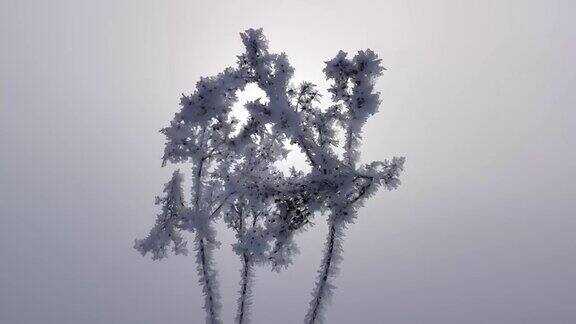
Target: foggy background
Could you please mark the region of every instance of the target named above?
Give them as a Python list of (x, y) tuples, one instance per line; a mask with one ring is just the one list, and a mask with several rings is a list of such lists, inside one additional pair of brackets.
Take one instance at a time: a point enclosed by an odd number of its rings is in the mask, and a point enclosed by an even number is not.
[[(308, 80), (326, 87), (321, 69), (341, 49), (351, 53), (369, 47), (379, 54), (388, 70), (377, 84), (384, 104), (364, 128), (363, 161), (380, 160), (398, 155), (408, 158), (400, 189), (392, 192), (380, 191), (361, 211), (357, 222), (348, 230), (336, 293), (327, 314), (327, 323), (455, 324), (460, 323), (576, 323), (576, 236), (575, 169), (576, 1), (69, 1), (30, 1), (0, 0), (0, 323), (108, 323), (204, 323), (204, 314), (193, 257), (176, 256), (157, 263), (133, 250), (133, 239), (145, 236), (158, 211), (153, 202), (172, 170), (160, 167), (164, 138), (157, 130), (167, 125), (178, 108), (180, 93), (190, 93), (200, 76), (214, 75), (233, 63), (243, 49), (238, 33), (248, 28), (263, 27), (273, 52), (285, 51), (296, 70), (296, 80)], [(326, 221), (318, 216), (315, 227), (297, 238), (301, 252), (292, 267), (280, 274), (257, 268), (253, 314), (254, 323), (302, 323), (312, 290), (326, 233)], [(218, 226), (222, 247), (217, 253), (225, 322), (231, 323), (236, 306), (240, 261), (231, 251), (232, 234)]]

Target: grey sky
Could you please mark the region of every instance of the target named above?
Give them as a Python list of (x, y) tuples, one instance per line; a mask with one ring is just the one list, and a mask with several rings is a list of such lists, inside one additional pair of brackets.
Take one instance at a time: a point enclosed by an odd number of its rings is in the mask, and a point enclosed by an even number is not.
[[(144, 235), (154, 219), (153, 199), (171, 172), (159, 164), (164, 138), (156, 131), (167, 124), (178, 107), (180, 93), (189, 93), (200, 76), (211, 75), (232, 64), (241, 51), (240, 30), (262, 26), (274, 51), (287, 51), (298, 80), (310, 80), (323, 86), (322, 65), (341, 49), (351, 52), (369, 47), (379, 54), (388, 70), (378, 84), (384, 104), (366, 127), (363, 160), (370, 161), (401, 155), (408, 157), (401, 189), (377, 194), (362, 211), (356, 224), (349, 229), (338, 287), (327, 317), (328, 323), (453, 324), (457, 323), (576, 323), (576, 234), (575, 169), (576, 44), (575, 1), (209, 1), (0, 1), (0, 323), (15, 324), (44, 323), (201, 323), (204, 317), (192, 257), (175, 257), (155, 263), (132, 250), (133, 239)], [(317, 227), (297, 238), (302, 251), (291, 268), (279, 275), (258, 268), (254, 312), (254, 323), (298, 323), (303, 319), (315, 277), (326, 230), (324, 219), (316, 218)], [(232, 320), (241, 264), (229, 249), (231, 234), (225, 232), (218, 258), (226, 322)]]

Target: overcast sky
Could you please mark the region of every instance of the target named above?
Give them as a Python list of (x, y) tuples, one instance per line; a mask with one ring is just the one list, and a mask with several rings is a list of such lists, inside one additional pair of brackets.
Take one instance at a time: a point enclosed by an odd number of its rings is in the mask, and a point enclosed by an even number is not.
[[(168, 124), (178, 107), (180, 93), (190, 93), (199, 77), (216, 74), (233, 63), (243, 48), (238, 33), (250, 27), (263, 27), (273, 51), (285, 51), (296, 70), (296, 78), (325, 86), (321, 69), (341, 49), (351, 53), (369, 47), (379, 54), (388, 70), (377, 84), (384, 104), (366, 126), (363, 161), (380, 160), (399, 154), (408, 158), (401, 188), (395, 192), (381, 192), (369, 201), (347, 233), (342, 271), (336, 281), (338, 288), (328, 312), (327, 323), (459, 324), (576, 323), (576, 165), (576, 71), (576, 1), (365, 1), (41, 1), (0, 0), (0, 324), (59, 324), (202, 323), (204, 318), (193, 258), (180, 256), (156, 263), (132, 250), (134, 238), (145, 236), (158, 211), (153, 201), (172, 171), (159, 165), (164, 141), (158, 130)], [(326, 221), (319, 216), (313, 229), (297, 237), (301, 251), (293, 266), (281, 274), (258, 268), (253, 315), (255, 323), (300, 323), (305, 315), (326, 232)], [(238, 288), (240, 260), (230, 250), (232, 234), (219, 227), (223, 244), (217, 254), (226, 322), (232, 322)]]

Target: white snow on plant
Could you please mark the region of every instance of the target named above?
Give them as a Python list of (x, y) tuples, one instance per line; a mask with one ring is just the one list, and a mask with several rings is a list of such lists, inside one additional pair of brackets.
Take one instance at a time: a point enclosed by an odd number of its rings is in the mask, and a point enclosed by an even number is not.
[[(350, 58), (343, 50), (325, 64), (324, 72), (330, 83), (331, 104), (322, 107), (317, 86), (308, 82), (291, 84), (294, 71), (285, 53), (271, 53), (261, 29), (249, 29), (240, 35), (246, 51), (239, 55), (236, 66), (227, 68), (220, 74), (199, 79), (195, 92), (181, 97), (180, 109), (167, 127), (160, 131), (167, 137), (162, 163), (189, 163), (191, 172), (192, 184), (190, 200), (184, 201), (182, 190), (182, 174), (177, 170), (164, 188), (164, 195), (156, 199), (162, 210), (148, 236), (135, 242), (135, 248), (144, 255), (150, 253), (153, 259), (162, 259), (170, 253), (187, 254), (187, 245), (182, 236), (183, 232), (193, 232), (198, 276), (205, 297), (206, 323), (221, 323), (217, 273), (213, 259), (213, 250), (219, 247), (213, 223), (221, 219), (235, 232), (237, 240), (232, 247), (241, 260), (242, 266), (236, 323), (247, 323), (250, 319), (250, 309), (255, 266), (268, 266), (277, 272), (290, 265), (298, 251), (295, 235), (312, 227), (312, 218), (316, 215), (325, 215), (330, 228), (311, 302), (305, 317), (305, 323), (320, 323), (335, 286), (334, 279), (340, 262), (345, 228), (357, 217), (359, 207), (382, 186), (389, 191), (400, 186), (399, 176), (404, 164), (403, 156), (358, 166), (362, 127), (370, 116), (377, 112), (381, 100), (373, 85), (384, 69), (377, 55), (372, 50), (360, 51)], [(284, 173), (279, 167), (291, 151), (304, 155), (308, 167), (301, 170), (293, 168)], [(243, 90), (258, 88), (257, 96), (247, 97)], [(239, 114), (238, 107), (240, 93), (243, 97), (243, 108)]]

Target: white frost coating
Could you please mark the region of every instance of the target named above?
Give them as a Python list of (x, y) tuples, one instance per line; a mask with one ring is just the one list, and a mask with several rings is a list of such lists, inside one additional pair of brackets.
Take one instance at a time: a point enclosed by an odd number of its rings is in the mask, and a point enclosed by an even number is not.
[[(323, 322), (326, 307), (335, 287), (334, 281), (341, 262), (345, 228), (353, 223), (364, 201), (375, 194), (380, 186), (392, 191), (400, 185), (399, 174), (403, 170), (404, 158), (396, 156), (390, 160), (359, 165), (359, 150), (363, 125), (378, 109), (381, 100), (373, 85), (382, 72), (381, 61), (372, 50), (360, 51), (350, 60), (343, 50), (325, 64), (324, 72), (331, 85), (329, 89), (333, 103), (327, 107), (320, 107), (320, 94), (315, 85), (307, 81), (295, 86), (291, 81), (294, 71), (285, 53), (271, 53), (261, 29), (249, 29), (240, 35), (246, 51), (238, 56), (237, 66), (227, 68), (220, 74), (198, 80), (194, 94), (181, 96), (180, 108), (168, 126), (160, 131), (167, 137), (162, 163), (189, 163), (192, 181), (191, 196), (188, 205), (183, 201), (181, 185), (182, 177), (178, 171), (165, 187), (166, 196), (158, 199), (163, 210), (148, 237), (137, 241), (135, 246), (143, 255), (150, 251), (154, 259), (164, 258), (170, 249), (177, 254), (187, 253), (181, 231), (193, 232), (199, 281), (205, 298), (206, 323), (221, 323), (217, 273), (212, 255), (218, 244), (213, 222), (223, 220), (236, 233), (236, 241), (232, 246), (242, 265), (236, 318), (236, 323), (249, 323), (256, 266), (267, 266), (278, 272), (291, 264), (298, 251), (295, 235), (312, 227), (313, 215), (326, 215), (329, 229), (315, 287), (305, 319), (306, 324)], [(241, 125), (230, 113), (238, 94), (248, 84), (256, 84), (265, 94), (266, 98), (259, 98), (244, 104), (249, 118)], [(288, 155), (285, 142), (290, 142), (306, 156), (311, 171), (305, 173), (294, 169), (288, 174), (279, 171), (274, 164)], [(344, 151), (343, 159), (336, 155), (336, 151)]]

